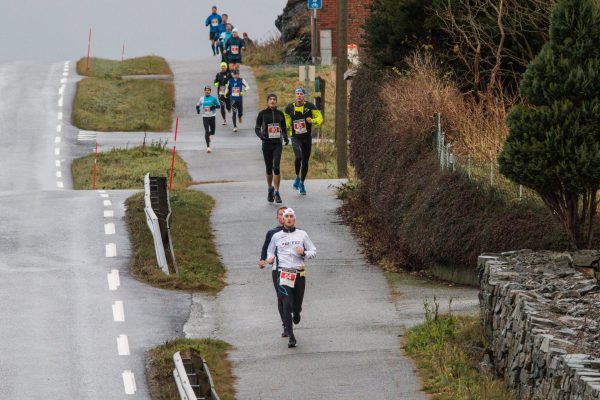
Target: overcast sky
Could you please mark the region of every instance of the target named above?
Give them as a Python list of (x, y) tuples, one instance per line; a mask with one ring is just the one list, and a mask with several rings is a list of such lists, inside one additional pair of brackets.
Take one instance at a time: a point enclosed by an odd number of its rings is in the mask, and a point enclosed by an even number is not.
[(224, 12), (230, 14), (230, 21), (242, 32), (248, 32), (251, 38), (261, 38), (277, 32), (274, 22), (285, 6), (286, 0), (108, 0), (0, 0), (0, 61), (38, 60), (43, 61), (75, 60), (87, 53), (88, 29), (92, 28), (91, 56), (120, 59), (123, 43), (126, 57), (155, 54), (174, 60), (195, 59), (209, 54), (208, 28), (203, 25), (213, 3), (219, 8), (219, 13)]

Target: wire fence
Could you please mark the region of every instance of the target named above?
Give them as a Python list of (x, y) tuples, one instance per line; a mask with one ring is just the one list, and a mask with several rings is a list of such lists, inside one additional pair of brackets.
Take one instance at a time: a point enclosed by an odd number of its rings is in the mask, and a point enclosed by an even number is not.
[(440, 113), (435, 114), (435, 125), (436, 145), (438, 158), (441, 170), (454, 172), (463, 174), (473, 181), (483, 185), (499, 192), (508, 200), (512, 201), (514, 200), (519, 201), (525, 199), (540, 199), (535, 192), (511, 181), (499, 173), (499, 168), (496, 160), (492, 161), (482, 160), (474, 158), (468, 155), (457, 155), (453, 150), (453, 144), (446, 141), (446, 136), (442, 127), (442, 118)]

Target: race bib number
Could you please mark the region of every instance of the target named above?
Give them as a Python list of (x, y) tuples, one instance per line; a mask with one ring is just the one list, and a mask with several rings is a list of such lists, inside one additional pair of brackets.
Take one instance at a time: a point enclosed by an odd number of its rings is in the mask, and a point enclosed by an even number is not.
[(284, 270), (280, 270), (280, 275), (279, 273), (280, 281), (280, 285), (285, 286), (292, 288), (294, 288), (296, 280), (297, 274), (296, 272), (292, 272)]
[(293, 122), (294, 132), (297, 134), (302, 134), (307, 133), (306, 121), (303, 119), (299, 120), (294, 120)]
[(212, 116), (212, 112), (211, 107), (204, 107), (204, 115), (207, 116)]
[(225, 95), (226, 93), (226, 87), (224, 86), (220, 86), (219, 89), (219, 95)]
[(238, 53), (239, 55), (239, 46), (233, 45), (231, 47), (231, 54), (237, 55)]
[(241, 96), (240, 95), (240, 88), (238, 87), (233, 87), (232, 90), (232, 96), (237, 97)]
[(276, 139), (281, 138), (281, 131), (280, 126), (279, 124), (271, 123), (273, 124), (268, 124), (268, 135), (269, 139)]
[(218, 24), (218, 19), (212, 19), (211, 21), (211, 25), (214, 26), (218, 26), (219, 22)]

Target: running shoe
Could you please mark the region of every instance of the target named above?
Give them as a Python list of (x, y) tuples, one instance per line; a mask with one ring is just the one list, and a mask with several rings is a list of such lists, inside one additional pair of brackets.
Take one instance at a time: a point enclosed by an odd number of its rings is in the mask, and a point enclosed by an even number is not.
[(297, 343), (297, 342), (293, 334), (289, 336), (288, 347), (289, 348), (291, 348), (296, 347)]
[(207, 153), (211, 154), (209, 153), (211, 153), (211, 148), (209, 147), (207, 147)]
[(242, 117), (240, 114), (239, 118), (239, 122), (242, 123)]
[(288, 332), (286, 328), (284, 328), (282, 334), (281, 332), (281, 337), (284, 338), (289, 337), (289, 336)]
[(224, 119), (222, 123), (222, 125), (227, 125), (227, 123), (225, 119)]
[(297, 175), (293, 183), (293, 189), (295, 190), (299, 190), (300, 185), (301, 181), (299, 177)]
[(270, 203), (274, 202), (274, 187), (270, 187), (268, 190), (268, 195), (267, 199)]
[(305, 195), (307, 194), (306, 191), (304, 184), (305, 183), (300, 182), (299, 187), (299, 194), (301, 195)]
[(293, 318), (293, 322), (295, 325), (299, 324), (300, 320), (301, 320), (301, 316), (300, 313), (294, 313)]
[(278, 191), (275, 191), (274, 193), (274, 197), (275, 203), (281, 204), (282, 202), (282, 200)]
[(236, 127), (234, 127), (233, 130), (233, 132), (238, 132), (238, 128)]

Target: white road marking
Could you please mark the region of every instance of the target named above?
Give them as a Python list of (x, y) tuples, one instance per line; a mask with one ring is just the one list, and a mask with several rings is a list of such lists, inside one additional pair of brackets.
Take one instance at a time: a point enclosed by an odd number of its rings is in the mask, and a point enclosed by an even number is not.
[(116, 291), (120, 285), (120, 282), (119, 271), (115, 269), (114, 268), (111, 272), (107, 274), (108, 282), (109, 286), (109, 290), (114, 291)]
[(105, 190), (101, 189), (103, 190), (98, 190), (99, 193), (106, 193), (106, 190)]
[(60, 155), (60, 148), (55, 148), (54, 150), (54, 154), (57, 156)]
[(106, 248), (106, 257), (116, 257), (117, 255), (117, 251), (116, 244), (114, 243), (110, 243), (105, 246)]
[(68, 77), (68, 73), (67, 72), (63, 72), (63, 74), (62, 75), (66, 77), (67, 75)]
[(58, 120), (62, 120), (63, 118), (63, 114), (62, 112), (58, 112), (57, 116)]
[(104, 206), (107, 207), (112, 206), (112, 204), (110, 200), (104, 200), (103, 203)]
[(115, 301), (112, 306), (113, 316), (115, 322), (123, 322), (125, 321), (124, 312), (123, 302), (119, 300), (120, 301)]
[(111, 235), (115, 234), (116, 230), (115, 229), (115, 224), (113, 223), (107, 223), (109, 224), (105, 224), (104, 227), (105, 235)]
[(55, 160), (55, 165), (56, 167), (60, 167), (61, 165), (61, 161), (59, 160)]
[(59, 81), (63, 84), (67, 82), (67, 78), (63, 78)]
[(62, 172), (60, 171), (56, 171), (56, 177), (58, 178), (62, 178)]
[(61, 143), (61, 138), (60, 136), (56, 136), (55, 139), (55, 143)]
[(97, 132), (80, 130), (77, 137), (77, 141), (95, 141), (97, 136)]
[(136, 390), (136, 386), (135, 379), (133, 372), (129, 370), (125, 370), (122, 374), (125, 390), (125, 394), (135, 394)]
[(58, 107), (62, 107), (63, 105), (63, 97), (61, 97), (63, 96), (59, 97), (58, 103)]
[(57, 132), (61, 132), (62, 130), (62, 125), (60, 124), (58, 124), (56, 130)]
[(122, 334), (117, 338), (118, 352), (120, 356), (126, 356), (130, 355), (128, 340), (127, 336), (124, 334)]
[(107, 198), (110, 196), (107, 194), (101, 194), (101, 197), (103, 198)]
[(114, 211), (110, 210), (105, 210), (104, 213), (104, 217), (106, 218), (110, 218), (114, 217)]
[(61, 86), (58, 91), (59, 96), (60, 95), (63, 95), (65, 89), (65, 85), (61, 85)]
[(63, 182), (59, 181), (57, 181), (56, 184), (58, 188), (64, 188), (64, 186)]

